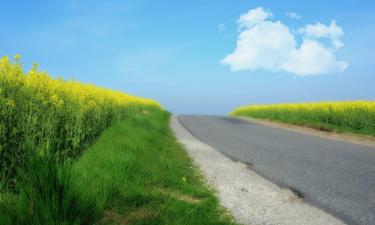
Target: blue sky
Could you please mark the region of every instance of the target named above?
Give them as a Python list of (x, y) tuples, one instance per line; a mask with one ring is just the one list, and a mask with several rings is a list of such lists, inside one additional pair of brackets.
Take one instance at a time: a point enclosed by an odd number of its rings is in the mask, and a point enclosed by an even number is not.
[[(25, 68), (29, 69), (34, 62), (40, 65), (40, 69), (48, 72), (54, 76), (61, 76), (67, 79), (71, 78), (145, 97), (152, 98), (160, 102), (169, 110), (175, 113), (225, 114), (235, 107), (246, 104), (264, 104), (286, 102), (324, 101), (339, 100), (375, 100), (375, 1), (369, 1), (291, 1), (247, 1), (243, 0), (211, 1), (142, 1), (0, 1), (0, 55), (8, 55), (21, 54)], [(262, 45), (253, 46), (254, 35), (247, 36), (243, 46), (245, 55), (255, 49), (269, 54), (256, 55), (252, 58), (242, 61), (235, 49), (242, 33), (253, 32), (263, 24), (276, 25), (278, 20), (280, 26), (286, 28), (297, 46), (288, 48), (297, 55), (291, 66), (280, 66), (289, 60), (280, 60), (286, 55), (280, 49)], [(317, 71), (299, 62), (303, 55), (312, 62), (310, 57), (301, 50), (304, 39), (312, 39), (335, 57), (330, 66)], [(339, 39), (344, 45), (337, 50), (328, 44), (334, 39), (313, 37), (304, 29), (308, 25), (312, 25), (315, 29), (318, 21), (328, 29), (333, 20), (343, 32)], [(238, 21), (241, 15), (252, 15), (259, 6), (268, 15), (259, 24), (242, 27)], [(233, 53), (234, 57), (226, 63), (222, 61), (226, 56)], [(286, 12), (299, 14), (299, 19), (289, 17)], [(335, 66), (340, 62), (345, 62), (348, 66)], [(320, 59), (318, 63), (324, 62), (324, 57), (314, 57)], [(281, 52), (281, 56), (276, 59), (272, 57)], [(266, 34), (267, 30), (263, 29), (261, 35)], [(263, 65), (269, 59), (271, 64)]]

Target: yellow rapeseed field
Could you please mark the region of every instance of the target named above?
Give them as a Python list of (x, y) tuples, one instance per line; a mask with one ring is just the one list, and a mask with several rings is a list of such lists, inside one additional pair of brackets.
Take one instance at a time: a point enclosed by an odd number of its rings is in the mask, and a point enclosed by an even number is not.
[(100, 135), (103, 130), (115, 122), (121, 120), (138, 113), (153, 110), (161, 110), (161, 106), (156, 101), (137, 97), (95, 86), (74, 81), (67, 81), (60, 79), (54, 79), (45, 72), (38, 72), (36, 65), (27, 73), (23, 72), (19, 55), (15, 55), (13, 64), (8, 57), (0, 58), (0, 177), (11, 183), (17, 168), (22, 166), (28, 152), (33, 151), (40, 155), (54, 153), (61, 159), (68, 157), (75, 158)]
[(257, 105), (252, 105), (240, 107), (229, 113), (234, 116), (244, 116), (278, 121), (307, 126), (314, 127), (319, 129), (328, 130), (347, 131), (368, 134), (375, 135), (375, 101), (344, 101), (340, 102), (329, 102), (311, 103), (289, 104)]

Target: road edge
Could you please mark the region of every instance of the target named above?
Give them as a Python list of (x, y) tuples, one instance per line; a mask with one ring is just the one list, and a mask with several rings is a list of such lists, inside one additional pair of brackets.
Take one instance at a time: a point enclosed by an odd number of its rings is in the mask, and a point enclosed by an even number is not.
[(213, 187), (217, 192), (222, 205), (231, 212), (237, 221), (244, 224), (329, 224), (344, 224), (344, 222), (321, 209), (302, 201), (290, 190), (282, 188), (258, 174), (247, 165), (243, 163), (234, 161), (215, 149), (203, 142), (183, 126), (176, 115), (171, 116), (171, 127), (174, 132), (177, 139), (183, 146), (206, 179), (209, 185)]

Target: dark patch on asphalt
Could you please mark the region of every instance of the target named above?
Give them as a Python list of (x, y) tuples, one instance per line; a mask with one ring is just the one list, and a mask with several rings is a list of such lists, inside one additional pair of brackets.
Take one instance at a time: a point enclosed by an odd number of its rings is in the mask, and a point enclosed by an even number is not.
[(244, 122), (238, 119), (225, 117), (220, 117), (220, 119), (224, 120), (233, 124), (243, 124)]
[(302, 192), (297, 189), (292, 187), (288, 187), (288, 188), (296, 197), (300, 199), (304, 199), (304, 196)]
[(244, 162), (242, 163), (246, 164), (247, 168), (253, 170), (254, 168), (254, 164), (253, 164), (250, 162)]

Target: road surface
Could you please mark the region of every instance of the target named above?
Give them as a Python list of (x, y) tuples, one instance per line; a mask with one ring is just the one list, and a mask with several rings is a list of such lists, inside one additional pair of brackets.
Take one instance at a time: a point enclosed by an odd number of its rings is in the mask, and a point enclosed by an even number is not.
[(178, 117), (183, 126), (199, 139), (218, 150), (232, 159), (246, 163), (260, 174), (280, 185), (291, 188), (302, 194), (305, 200), (317, 206), (338, 217), (348, 224), (362, 224), (371, 225), (375, 224), (375, 147), (368, 146), (332, 140), (279, 128), (270, 127), (260, 124), (223, 116), (199, 116), (183, 115)]

